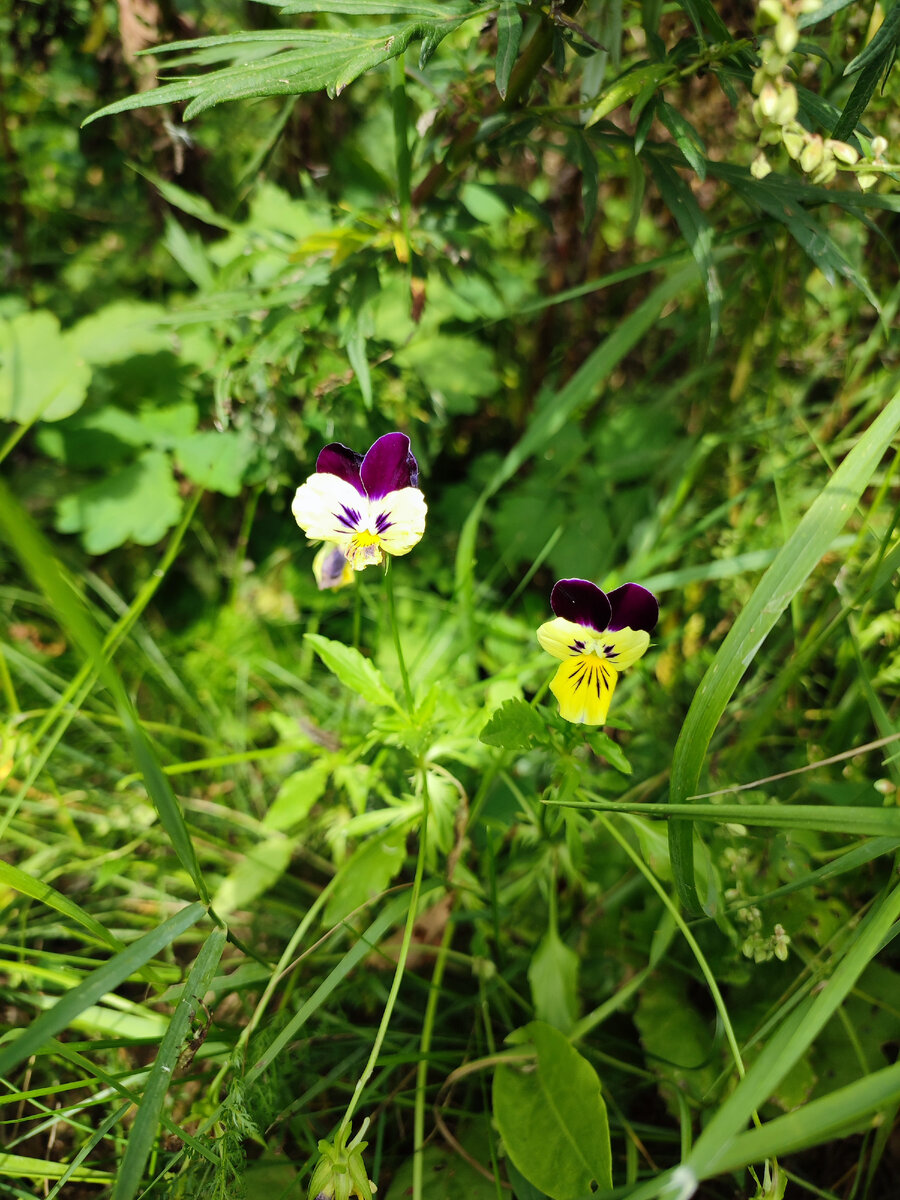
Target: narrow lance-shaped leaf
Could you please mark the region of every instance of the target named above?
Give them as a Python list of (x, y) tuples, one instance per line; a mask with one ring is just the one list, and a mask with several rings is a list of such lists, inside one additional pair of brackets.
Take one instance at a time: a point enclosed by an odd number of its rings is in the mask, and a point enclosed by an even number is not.
[(200, 919), (206, 911), (204, 905), (197, 902), (181, 910), (157, 928), (144, 935), (125, 950), (86, 977), (79, 985), (63, 995), (55, 1005), (39, 1017), (14, 1040), (0, 1048), (0, 1075), (6, 1075), (18, 1064), (37, 1052), (48, 1040), (67, 1027), (84, 1011), (135, 973)]
[(209, 895), (181, 808), (144, 731), (120, 677), (105, 655), (101, 641), (90, 616), (65, 568), (54, 556), (46, 540), (5, 484), (0, 479), (0, 532), (45, 597), (60, 623), (111, 693), (149, 796), (179, 860), (192, 879), (202, 900), (208, 903)]
[(227, 933), (223, 927), (216, 927), (211, 932), (195, 960), (167, 1030), (163, 1037), (133, 1124), (129, 1132), (125, 1154), (118, 1172), (113, 1200), (132, 1200), (140, 1187), (145, 1165), (157, 1133), (163, 1103), (177, 1065), (182, 1045), (189, 1034), (192, 1016), (208, 989), (225, 946)]
[[(848, 519), (900, 424), (900, 391), (861, 436), (812, 505), (765, 574), (727, 636), (697, 689), (679, 736), (673, 756), (670, 801), (681, 804), (696, 793), (709, 742), (732, 695), (772, 628)], [(693, 879), (692, 821), (680, 818), (669, 823), (670, 851), (675, 880), (682, 902), (693, 911), (700, 908)]]
[(497, 51), (495, 63), (495, 82), (501, 98), (505, 99), (511, 72), (517, 57), (523, 27), (521, 18), (515, 0), (502, 0), (497, 16)]

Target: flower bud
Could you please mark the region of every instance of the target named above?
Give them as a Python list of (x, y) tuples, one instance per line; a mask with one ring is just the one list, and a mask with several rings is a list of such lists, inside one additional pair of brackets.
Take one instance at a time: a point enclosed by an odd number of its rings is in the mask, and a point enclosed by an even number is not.
[(368, 1143), (361, 1139), (368, 1125), (367, 1118), (356, 1137), (347, 1145), (347, 1139), (351, 1131), (350, 1125), (340, 1127), (333, 1143), (323, 1140), (318, 1143), (320, 1158), (311, 1177), (308, 1194), (309, 1200), (349, 1200), (352, 1196), (360, 1200), (371, 1200), (376, 1185), (368, 1179), (362, 1156)]
[(757, 12), (760, 24), (776, 24), (783, 16), (783, 8), (781, 0), (760, 0)]
[(795, 160), (799, 158), (805, 147), (806, 143), (806, 136), (798, 129), (783, 130), (782, 138), (785, 148), (791, 158)]
[(837, 160), (842, 163), (849, 165), (855, 164), (859, 158), (859, 154), (855, 148), (844, 142), (828, 139), (825, 144)]
[(873, 187), (878, 181), (879, 175), (872, 173), (857, 174), (857, 182), (861, 190), (866, 191)]
[(785, 125), (794, 120), (798, 111), (798, 98), (796, 89), (792, 84), (788, 84), (782, 90), (778, 96), (777, 102), (773, 114), (773, 120), (779, 125)]
[(888, 143), (887, 139), (880, 135), (876, 135), (872, 140), (871, 144), (872, 154), (877, 159), (882, 157), (888, 148)]
[(824, 146), (821, 136), (815, 135), (808, 140), (799, 157), (800, 166), (803, 171), (808, 173), (812, 171), (822, 163), (825, 157)]
[(810, 182), (816, 185), (825, 185), (833, 180), (837, 172), (837, 163), (833, 157), (826, 156), (820, 165), (813, 170), (810, 174)]
[(783, 14), (776, 23), (774, 34), (776, 44), (780, 52), (786, 55), (791, 53), (796, 46), (799, 39), (799, 33), (795, 20), (789, 14)]
[(750, 166), (751, 175), (756, 179), (761, 180), (771, 173), (772, 168), (765, 154), (761, 150), (753, 160)]
[(766, 82), (760, 92), (758, 99), (754, 105), (754, 109), (758, 109), (760, 114), (768, 120), (772, 119), (778, 103), (778, 94), (774, 86), (771, 82)]

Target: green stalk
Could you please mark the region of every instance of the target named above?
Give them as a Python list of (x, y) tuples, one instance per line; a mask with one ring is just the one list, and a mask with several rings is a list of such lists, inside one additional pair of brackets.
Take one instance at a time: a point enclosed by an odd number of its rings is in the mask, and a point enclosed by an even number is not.
[(370, 1055), (365, 1067), (358, 1080), (339, 1128), (349, 1127), (363, 1091), (375, 1069), (388, 1028), (404, 973), (420, 898), (427, 844), (427, 833), (429, 814), (429, 797), (426, 770), (421, 767), (423, 809), (416, 868), (407, 919), (392, 984)]
[(425, 1107), (429, 1053), (443, 976), (453, 932), (452, 917), (447, 920), (431, 980), (420, 1042), (420, 1055), (417, 1067), (414, 1113), (414, 1130), (412, 1200), (423, 1200), (423, 1163)]
[(389, 618), (403, 685), (406, 705), (408, 713), (412, 716), (413, 708), (413, 698), (406, 666), (396, 617), (393, 587), (393, 569), (392, 560), (388, 559), (385, 575)]

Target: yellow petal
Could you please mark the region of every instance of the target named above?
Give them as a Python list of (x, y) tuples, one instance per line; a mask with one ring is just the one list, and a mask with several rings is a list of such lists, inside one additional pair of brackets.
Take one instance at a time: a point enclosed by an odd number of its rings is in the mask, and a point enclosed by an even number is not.
[(597, 637), (597, 652), (619, 671), (629, 667), (645, 653), (650, 643), (650, 636), (648, 632), (625, 627), (615, 631), (606, 631)]
[(594, 639), (601, 636), (595, 631), (561, 617), (557, 617), (541, 625), (537, 631), (537, 639), (541, 647), (556, 658), (565, 659), (582, 654), (591, 648), (589, 644)]
[(567, 659), (561, 664), (549, 688), (558, 701), (560, 714), (568, 722), (600, 726), (605, 722), (618, 676), (617, 672), (609, 663), (594, 655), (581, 655)]

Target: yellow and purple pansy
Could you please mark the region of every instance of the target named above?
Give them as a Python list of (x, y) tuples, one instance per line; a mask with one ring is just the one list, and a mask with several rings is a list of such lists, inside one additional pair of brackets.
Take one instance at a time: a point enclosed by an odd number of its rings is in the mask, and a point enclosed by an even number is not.
[(363, 456), (340, 443), (332, 443), (324, 447), (318, 456), (315, 473), (297, 489), (292, 505), (292, 512), (298, 524), (312, 541), (322, 540), (335, 544), (355, 572), (382, 563), (385, 555), (397, 556), (408, 554), (423, 536), (427, 508), (423, 494), (418, 488), (418, 466), (405, 433), (393, 432), (380, 437)]
[(560, 714), (566, 721), (601, 726), (606, 720), (619, 672), (635, 663), (646, 651), (659, 615), (658, 601), (649, 590), (635, 583), (626, 583), (607, 594), (593, 583), (579, 578), (557, 581), (551, 592), (550, 603), (555, 617), (538, 628), (537, 639), (544, 650), (563, 661), (549, 687), (559, 703)]

